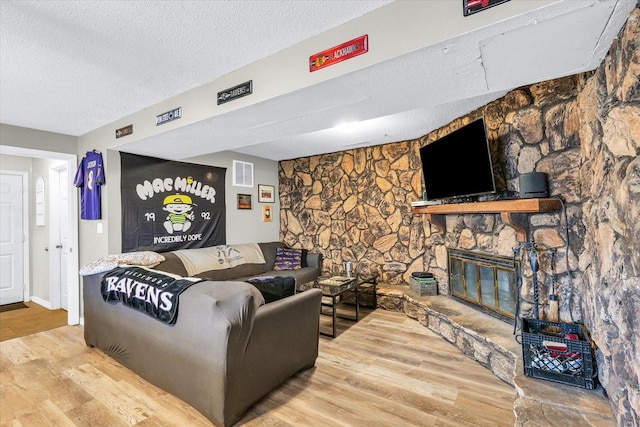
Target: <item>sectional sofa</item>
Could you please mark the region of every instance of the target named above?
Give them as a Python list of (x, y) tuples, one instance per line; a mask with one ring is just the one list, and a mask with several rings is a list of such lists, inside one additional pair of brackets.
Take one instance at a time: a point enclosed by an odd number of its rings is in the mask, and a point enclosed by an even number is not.
[[(313, 367), (318, 354), (318, 340), (321, 290), (312, 289), (267, 303), (257, 288), (241, 279), (266, 275), (283, 276), (290, 274), (300, 283), (312, 282), (319, 273), (321, 257), (316, 254), (305, 254), (303, 268), (289, 271), (273, 271), (276, 248), (284, 245), (279, 242), (261, 244), (266, 263), (262, 265), (241, 265), (225, 271), (202, 273), (203, 281), (194, 284), (179, 295), (178, 315), (174, 324), (165, 324), (145, 314), (118, 303), (105, 302), (101, 291), (102, 273), (83, 276), (84, 335), (87, 345), (98, 348), (150, 382), (190, 404), (218, 426), (230, 426), (240, 420), (252, 405), (297, 372)], [(166, 260), (153, 269), (181, 274), (179, 260), (165, 253)]]

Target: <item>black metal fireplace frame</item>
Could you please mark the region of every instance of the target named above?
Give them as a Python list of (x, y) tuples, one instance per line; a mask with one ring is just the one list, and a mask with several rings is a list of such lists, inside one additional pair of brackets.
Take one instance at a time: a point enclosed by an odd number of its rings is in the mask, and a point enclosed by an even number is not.
[(519, 297), (516, 292), (515, 273), (520, 267), (519, 262), (510, 257), (503, 256), (482, 252), (463, 250), (455, 248), (447, 248), (448, 258), (449, 293), (451, 297), (461, 302), (471, 306), (484, 313), (499, 319), (508, 323), (512, 323), (515, 317), (514, 313), (499, 308), (499, 304), (495, 307), (483, 304), (480, 283), (480, 276), (478, 273), (476, 286), (478, 298), (474, 299), (468, 297), (455, 291), (454, 286), (454, 269), (452, 265), (452, 260), (459, 260), (463, 262), (470, 262), (478, 266), (482, 266), (494, 269), (494, 288), (497, 293), (497, 287), (496, 270), (508, 271), (511, 275), (513, 282), (511, 286), (514, 290), (513, 301), (516, 302)]

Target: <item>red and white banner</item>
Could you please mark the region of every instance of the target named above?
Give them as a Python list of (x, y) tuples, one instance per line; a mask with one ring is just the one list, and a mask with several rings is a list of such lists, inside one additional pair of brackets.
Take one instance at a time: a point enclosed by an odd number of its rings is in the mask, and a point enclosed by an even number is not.
[(309, 56), (309, 70), (312, 72), (335, 64), (362, 54), (368, 52), (368, 35), (365, 35), (313, 55)]

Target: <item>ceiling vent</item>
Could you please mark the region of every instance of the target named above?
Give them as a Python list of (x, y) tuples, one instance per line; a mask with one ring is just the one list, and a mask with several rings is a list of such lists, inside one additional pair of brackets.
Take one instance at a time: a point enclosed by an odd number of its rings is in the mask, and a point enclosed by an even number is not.
[(248, 187), (253, 187), (253, 163), (246, 162), (235, 160), (233, 160), (233, 186)]

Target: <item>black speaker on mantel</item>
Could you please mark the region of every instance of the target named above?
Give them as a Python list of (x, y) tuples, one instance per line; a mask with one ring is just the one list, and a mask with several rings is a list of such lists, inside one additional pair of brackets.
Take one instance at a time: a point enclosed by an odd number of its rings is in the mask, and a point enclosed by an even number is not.
[(538, 172), (533, 172), (520, 175), (519, 182), (520, 191), (519, 196), (521, 198), (545, 198), (549, 196), (548, 187), (548, 177), (546, 173)]

